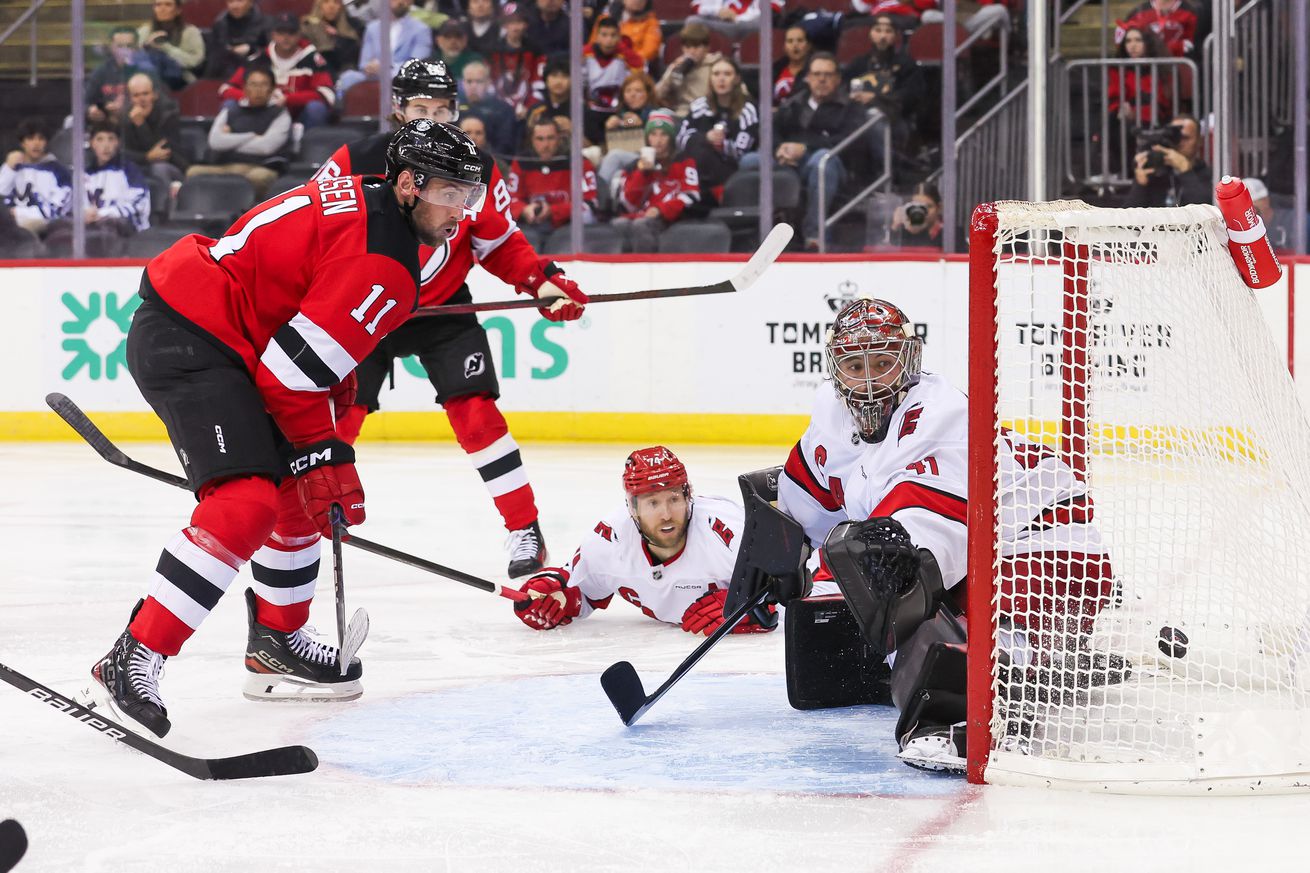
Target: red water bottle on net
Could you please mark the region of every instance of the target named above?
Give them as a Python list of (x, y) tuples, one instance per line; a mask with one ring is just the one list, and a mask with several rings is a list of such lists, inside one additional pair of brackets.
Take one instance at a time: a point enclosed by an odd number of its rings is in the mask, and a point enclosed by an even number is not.
[(1244, 282), (1254, 290), (1274, 285), (1281, 277), (1282, 269), (1268, 237), (1265, 225), (1255, 209), (1248, 189), (1240, 179), (1225, 175), (1216, 187), (1216, 196), (1218, 207), (1223, 217), (1229, 240), (1228, 247), (1236, 267)]

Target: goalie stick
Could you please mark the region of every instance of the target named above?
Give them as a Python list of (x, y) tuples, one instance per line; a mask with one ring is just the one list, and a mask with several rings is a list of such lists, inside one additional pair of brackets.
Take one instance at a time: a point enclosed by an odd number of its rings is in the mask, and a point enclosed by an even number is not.
[(24, 855), (28, 846), (26, 834), (20, 823), (12, 819), (0, 820), (0, 873), (6, 873), (12, 869)]
[(664, 683), (652, 694), (647, 696), (640, 678), (632, 664), (627, 661), (620, 661), (607, 668), (600, 677), (601, 685), (610, 701), (614, 706), (625, 726), (632, 726), (661, 698), (715, 645), (744, 619), (748, 612), (762, 604), (769, 593), (764, 590), (736, 610), (681, 663)]
[[(184, 477), (159, 470), (134, 460), (119, 449), (89, 418), (71, 399), (61, 393), (51, 392), (45, 399), (48, 406), (57, 414), (103, 458), (113, 464), (167, 484), (190, 491), (190, 485)], [(345, 655), (345, 643), (350, 642), (354, 648), (349, 652), (352, 657), (367, 637), (370, 625), (367, 613), (362, 609), (357, 609), (348, 625), (343, 626), (344, 612), (344, 581), (337, 577), (336, 582), (339, 653), (343, 657), (341, 669), (344, 676), (350, 660)], [(334, 538), (334, 576), (340, 570), (339, 547)]]
[(208, 780), (227, 780), (306, 773), (316, 770), (318, 759), (314, 752), (306, 746), (288, 746), (223, 758), (197, 758), (175, 752), (132, 731), (120, 724), (81, 705), (1, 663), (0, 678), (34, 699), (66, 714), (102, 734), (197, 779)]
[[(682, 288), (659, 289), (591, 295), (588, 304), (647, 299), (656, 299), (726, 293), (747, 290), (787, 247), (794, 233), (790, 225), (779, 224), (774, 226), (744, 267), (731, 279), (707, 285)], [(452, 315), (540, 307), (543, 301), (536, 298), (520, 298), (508, 300), (418, 307), (415, 315)]]
[[(136, 472), (166, 484), (189, 490), (189, 485), (183, 477), (154, 468), (134, 460), (119, 449), (70, 398), (60, 393), (51, 393), (46, 396), (46, 403), (103, 458), (116, 466)], [(517, 602), (531, 598), (526, 593), (371, 541), (355, 535), (342, 536), (342, 542), (365, 551), (382, 556)], [(344, 633), (346, 641), (358, 634), (358, 629), (351, 631), (364, 612), (358, 609)], [(363, 614), (363, 634), (367, 635), (368, 627), (367, 614)]]

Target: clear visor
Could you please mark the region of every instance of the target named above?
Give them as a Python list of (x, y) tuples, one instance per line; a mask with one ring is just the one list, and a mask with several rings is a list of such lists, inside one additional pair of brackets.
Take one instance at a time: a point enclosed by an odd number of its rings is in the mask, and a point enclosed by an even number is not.
[(418, 191), (418, 198), (435, 205), (479, 213), (485, 200), (486, 186), (481, 183), (461, 183), (443, 179), (432, 179)]

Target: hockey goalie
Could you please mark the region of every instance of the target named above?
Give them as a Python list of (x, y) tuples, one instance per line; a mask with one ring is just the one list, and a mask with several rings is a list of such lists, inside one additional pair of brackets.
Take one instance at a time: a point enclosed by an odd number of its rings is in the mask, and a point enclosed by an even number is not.
[[(791, 453), (778, 480), (778, 507), (804, 527), (806, 538), (820, 547), (820, 563), (798, 598), (787, 598), (787, 661), (789, 696), (805, 708), (879, 701), (877, 683), (867, 681), (884, 661), (890, 665), (890, 698), (900, 711), (895, 734), (903, 762), (924, 769), (963, 772), (965, 765), (966, 655), (968, 617), (964, 614), (967, 534), (967, 398), (941, 376), (922, 370), (923, 342), (899, 307), (883, 300), (855, 299), (839, 312), (826, 340), (826, 379), (818, 391), (809, 426)], [(1007, 615), (1043, 617), (1000, 627), (998, 649), (1003, 668), (1034, 679), (1014, 686), (1058, 690), (1071, 665), (1094, 658), (1087, 643), (1096, 614), (1110, 603), (1115, 589), (1111, 565), (1094, 522), (1094, 507), (1084, 482), (1047, 447), (1002, 430), (999, 519), (1003, 549), (997, 576)], [(1093, 673), (1106, 683), (1123, 680), (1123, 661), (1098, 654), (1104, 669)], [(853, 621), (833, 621), (834, 602), (845, 605)], [(869, 696), (851, 695), (852, 686), (863, 687)], [(1050, 701), (1014, 700), (1016, 707)], [(844, 683), (842, 673), (864, 678)]]

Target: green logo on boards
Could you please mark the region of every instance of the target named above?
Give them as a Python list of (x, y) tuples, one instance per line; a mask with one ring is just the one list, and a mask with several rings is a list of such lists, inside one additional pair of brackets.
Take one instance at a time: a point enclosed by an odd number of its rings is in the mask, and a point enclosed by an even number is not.
[(120, 371), (126, 373), (126, 335), (134, 312), (142, 300), (135, 294), (130, 294), (120, 305), (118, 293), (112, 292), (88, 292), (85, 304), (72, 294), (65, 292), (60, 299), (73, 318), (61, 323), (61, 331), (65, 336), (60, 346), (72, 356), (61, 371), (62, 379), (71, 380), (84, 370), (89, 378), (94, 380), (119, 378)]
[[(568, 351), (548, 335), (548, 331), (564, 328), (565, 324), (539, 319), (531, 327), (528, 338), (532, 349), (547, 356), (548, 360), (544, 366), (531, 365), (528, 375), (533, 380), (553, 379), (562, 375), (568, 367)], [(485, 319), (482, 326), (488, 333), (493, 351), (497, 349), (493, 336), (499, 336), (500, 365), (497, 371), (500, 377), (506, 379), (519, 378), (519, 367), (516, 326), (509, 318), (498, 316)], [(424, 379), (428, 377), (416, 356), (403, 358), (403, 368), (412, 376)]]

